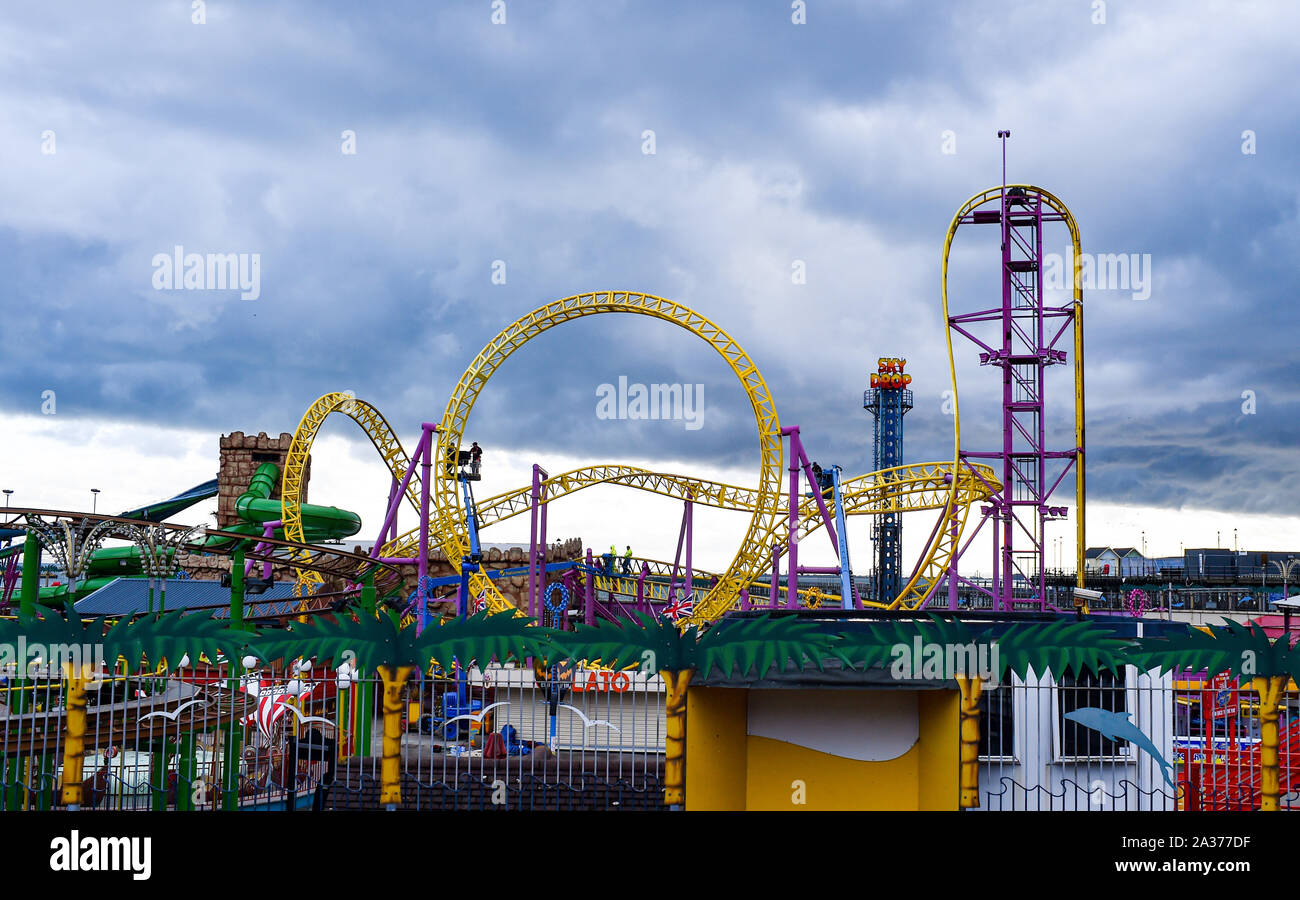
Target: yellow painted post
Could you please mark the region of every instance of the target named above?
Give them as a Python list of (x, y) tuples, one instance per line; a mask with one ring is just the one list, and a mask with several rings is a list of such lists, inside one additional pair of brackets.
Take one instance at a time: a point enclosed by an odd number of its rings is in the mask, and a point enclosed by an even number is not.
[(380, 803), (391, 809), (396, 809), (401, 801), (401, 750), (402, 690), (416, 667), (409, 665), (401, 666), (381, 665), (378, 670), (383, 683), (383, 718), (384, 722), (383, 751), (381, 762), (381, 788)]
[(685, 800), (684, 788), (685, 784), (686, 696), (693, 670), (687, 669), (676, 672), (665, 670), (659, 672), (666, 685), (665, 711), (666, 715), (666, 746), (664, 778), (665, 782), (665, 803), (669, 806), (684, 806)]
[(79, 809), (83, 799), (82, 771), (84, 761), (87, 701), (85, 672), (75, 665), (70, 663), (65, 665), (65, 701), (66, 713), (63, 754), (63, 772), (61, 800), (71, 810)]
[(956, 680), (960, 691), (960, 749), (959, 808), (979, 808), (979, 743), (980, 737), (979, 702), (984, 683), (980, 677), (957, 676)]
[(1289, 677), (1284, 675), (1254, 677), (1250, 682), (1251, 688), (1259, 693), (1260, 701), (1261, 741), (1261, 811), (1277, 811), (1279, 807), (1280, 783), (1279, 756), (1279, 718), (1281, 697)]

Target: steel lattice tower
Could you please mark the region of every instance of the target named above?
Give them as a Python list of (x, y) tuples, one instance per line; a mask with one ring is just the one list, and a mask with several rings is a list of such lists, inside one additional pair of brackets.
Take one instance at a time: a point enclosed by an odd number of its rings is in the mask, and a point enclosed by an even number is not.
[[(911, 376), (903, 374), (906, 360), (880, 359), (878, 373), (871, 376), (871, 387), (864, 392), (864, 406), (873, 416), (873, 468), (882, 482), (891, 480), (897, 473), (889, 471), (903, 464), (903, 417), (913, 406), (913, 393), (903, 386), (911, 381)], [(901, 592), (901, 517), (898, 511), (889, 511), (876, 517), (872, 533), (876, 558), (875, 601), (888, 604)]]
[[(1012, 610), (1016, 604), (1041, 608), (1047, 605), (1044, 523), (1067, 516), (1067, 508), (1053, 503), (1054, 492), (1073, 468), (1075, 474), (1078, 577), (1082, 586), (1084, 539), (1084, 468), (1082, 296), (1078, 269), (1080, 253), (1077, 226), (1065, 205), (1047, 191), (1032, 186), (1005, 184), (1005, 140), (1011, 132), (998, 132), (1003, 141), (1003, 184), (967, 201), (952, 222), (944, 254), (944, 299), (947, 312), (947, 259), (953, 236), (961, 225), (995, 225), (1000, 231), (1001, 305), (948, 317), (951, 338), (959, 335), (976, 345), (980, 365), (997, 372), (1001, 385), (1002, 448), (978, 452), (959, 446), (960, 459), (992, 463), (1003, 485), (982, 511), (980, 527), (987, 521), (993, 522), (993, 577), (990, 591), (995, 609)], [(1061, 223), (1068, 228), (1074, 249), (1073, 301), (1057, 306), (1044, 304), (1044, 224)], [(1066, 365), (1073, 362), (1075, 411), (1073, 446), (1051, 448), (1045, 418), (1045, 373), (1049, 367)], [(1051, 443), (1063, 444), (1065, 435), (1057, 433)]]

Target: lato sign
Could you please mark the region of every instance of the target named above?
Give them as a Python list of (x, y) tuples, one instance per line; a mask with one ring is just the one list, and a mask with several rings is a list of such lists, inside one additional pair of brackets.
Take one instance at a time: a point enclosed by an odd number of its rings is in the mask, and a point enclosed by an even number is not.
[(573, 690), (577, 692), (609, 692), (622, 693), (628, 691), (631, 686), (631, 680), (626, 672), (605, 670), (588, 669), (575, 672)]
[(905, 373), (906, 359), (894, 358), (878, 358), (878, 372), (870, 375), (870, 388), (903, 388), (912, 382), (912, 376)]

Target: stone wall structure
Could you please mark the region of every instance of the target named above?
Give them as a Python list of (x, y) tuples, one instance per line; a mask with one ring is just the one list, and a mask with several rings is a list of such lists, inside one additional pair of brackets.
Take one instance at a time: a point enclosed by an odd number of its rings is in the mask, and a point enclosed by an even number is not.
[[(235, 509), (237, 498), (245, 492), (258, 466), (266, 462), (275, 463), (282, 471), (292, 440), (292, 434), (283, 431), (278, 437), (270, 437), (263, 431), (254, 436), (237, 431), (221, 436), (218, 478), (218, 498), (217, 525), (222, 529), (239, 521)], [(304, 472), (301, 501), (306, 503), (310, 474), (310, 455)], [(278, 483), (271, 499), (279, 499), (281, 495)]]

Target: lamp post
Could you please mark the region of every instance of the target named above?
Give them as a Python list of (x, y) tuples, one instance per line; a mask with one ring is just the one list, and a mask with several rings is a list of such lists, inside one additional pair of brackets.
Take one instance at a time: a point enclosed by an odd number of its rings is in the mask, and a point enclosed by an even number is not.
[(97, 511), (97, 496), (99, 492), (100, 494), (100, 489), (96, 488), (91, 488), (92, 496), (92, 514)]
[(10, 496), (14, 492), (13, 489), (2, 489), (5, 496), (5, 507), (8, 508), (10, 504)]

